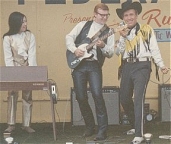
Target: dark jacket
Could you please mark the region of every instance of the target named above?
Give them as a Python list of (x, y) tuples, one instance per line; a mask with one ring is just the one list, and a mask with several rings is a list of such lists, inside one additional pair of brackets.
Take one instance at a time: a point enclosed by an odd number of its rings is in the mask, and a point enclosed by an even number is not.
[[(84, 43), (84, 41), (87, 37), (89, 31), (92, 23), (94, 21), (87, 21), (82, 29), (80, 33), (77, 37), (75, 42), (76, 46), (77, 46)], [(96, 53), (97, 51), (97, 58), (100, 66), (102, 67), (105, 60), (105, 56), (103, 55), (101, 49), (99, 48), (98, 47)], [(108, 27), (100, 34), (99, 38), (100, 37), (108, 33), (109, 31), (109, 27)], [(104, 42), (107, 43), (107, 39), (105, 39)]]

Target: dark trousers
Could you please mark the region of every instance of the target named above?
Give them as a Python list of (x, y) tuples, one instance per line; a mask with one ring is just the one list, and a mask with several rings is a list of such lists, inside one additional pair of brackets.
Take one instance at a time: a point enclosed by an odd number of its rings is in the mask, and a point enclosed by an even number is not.
[[(132, 126), (132, 128), (135, 128), (135, 136), (138, 137), (142, 137), (143, 135), (143, 121), (144, 113), (143, 115), (144, 108), (144, 104), (146, 89), (150, 77), (151, 69), (151, 62), (147, 61), (143, 62), (127, 63), (126, 62), (123, 66), (121, 78), (120, 89), (120, 101), (123, 108), (125, 112), (128, 116), (130, 118), (130, 122)], [(134, 96), (134, 102), (132, 98), (132, 97)]]
[(84, 61), (73, 71), (72, 75), (74, 84), (74, 88), (76, 93), (76, 98), (79, 104), (80, 110), (84, 119), (86, 127), (86, 128), (91, 129), (95, 127), (95, 123), (92, 111), (88, 102), (87, 89), (87, 84), (89, 81), (89, 85), (91, 90), (92, 96), (94, 100), (96, 112), (98, 127), (99, 128), (98, 133), (105, 133), (107, 129), (108, 123), (107, 113), (105, 104), (102, 93), (102, 71), (97, 61)]

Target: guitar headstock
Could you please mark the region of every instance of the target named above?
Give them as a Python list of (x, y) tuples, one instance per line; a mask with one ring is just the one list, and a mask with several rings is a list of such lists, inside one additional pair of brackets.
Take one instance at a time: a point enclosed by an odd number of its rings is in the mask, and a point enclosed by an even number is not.
[(123, 24), (125, 25), (119, 25), (116, 29), (115, 27), (114, 32), (118, 32), (123, 30), (127, 28), (127, 24)]

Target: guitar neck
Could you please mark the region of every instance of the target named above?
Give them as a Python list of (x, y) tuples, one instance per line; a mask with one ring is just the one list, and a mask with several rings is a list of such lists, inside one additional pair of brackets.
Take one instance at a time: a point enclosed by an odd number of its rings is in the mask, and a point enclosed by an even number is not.
[(110, 32), (103, 36), (97, 39), (88, 45), (86, 47), (87, 50), (91, 49), (95, 44), (98, 40), (104, 40), (110, 36), (115, 33), (114, 29), (111, 29), (111, 32)]

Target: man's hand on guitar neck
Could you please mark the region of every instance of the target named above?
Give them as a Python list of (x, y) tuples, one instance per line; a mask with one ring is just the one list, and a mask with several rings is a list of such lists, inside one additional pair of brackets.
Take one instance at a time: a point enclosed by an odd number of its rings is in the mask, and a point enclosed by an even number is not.
[(101, 40), (99, 40), (96, 42), (96, 46), (100, 48), (104, 48), (105, 47), (105, 43)]
[(85, 51), (81, 50), (82, 49), (77, 48), (74, 52), (76, 56), (76, 57), (80, 57), (84, 56)]

